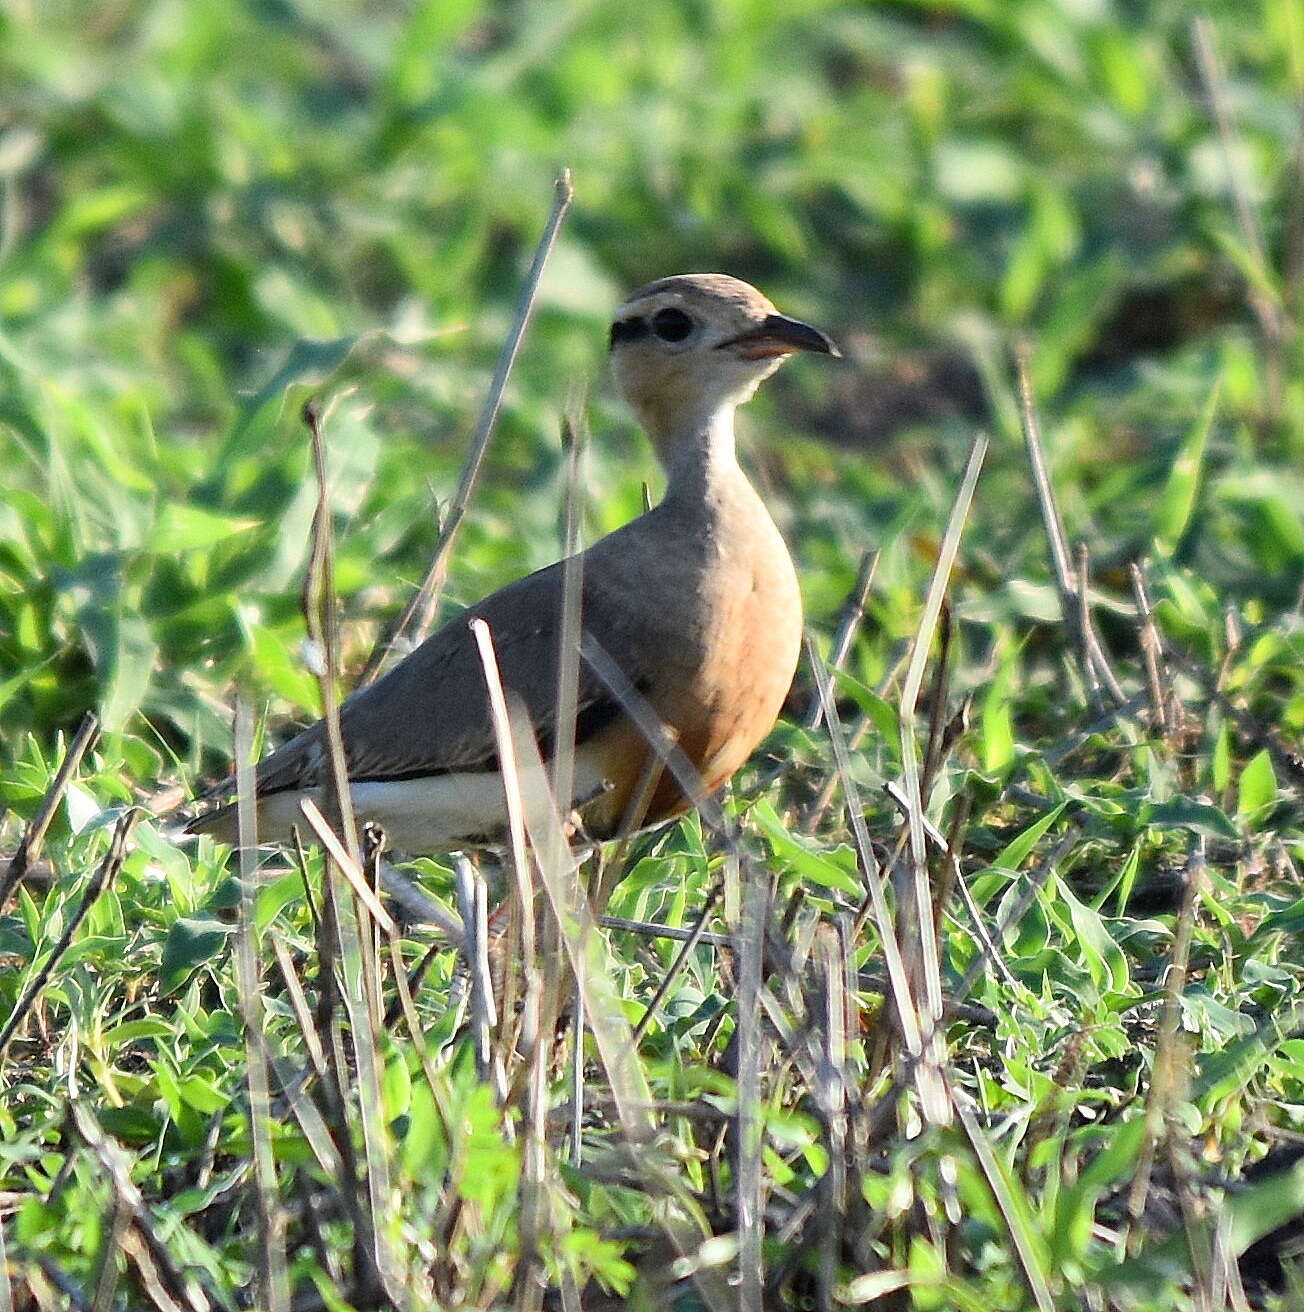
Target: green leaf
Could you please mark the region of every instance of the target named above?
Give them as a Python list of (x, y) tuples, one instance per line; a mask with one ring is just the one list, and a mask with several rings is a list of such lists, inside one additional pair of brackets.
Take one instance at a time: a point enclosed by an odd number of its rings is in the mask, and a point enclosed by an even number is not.
[(1062, 802), (1045, 814), (1014, 838), (997, 856), (991, 863), (989, 868), (1012, 871), (1017, 870), (1035, 847), (1038, 842), (1054, 824), (1063, 812), (1068, 802)]
[(210, 548), (257, 525), (259, 521), (221, 514), (195, 505), (184, 503), (170, 503), (165, 506), (155, 522), (146, 547), (151, 551), (163, 555)]
[(210, 1116), (224, 1109), (230, 1101), (229, 1097), (216, 1087), (212, 1080), (197, 1073), (177, 1079), (177, 1090), (184, 1101), (202, 1115)]
[(211, 961), (223, 950), (227, 937), (234, 932), (234, 926), (209, 917), (180, 917), (169, 928), (164, 945), (160, 969), (160, 985), (164, 995), (182, 984), (199, 967)]
[(395, 1049), (390, 1055), (384, 1066), (381, 1091), (386, 1120), (391, 1122), (409, 1111), (413, 1086), (404, 1050)]
[(876, 692), (844, 670), (836, 671), (835, 679), (838, 689), (851, 697), (869, 718), (878, 732), (886, 741), (894, 743), (899, 739), (899, 720), (896, 708)]
[(1130, 1178), (1135, 1171), (1137, 1157), (1144, 1139), (1146, 1117), (1138, 1115), (1120, 1125), (1109, 1126), (1104, 1147), (1090, 1158), (1088, 1165), (1074, 1184), (1060, 1190), (1056, 1198), (1049, 1238), (1053, 1260), (1058, 1266), (1070, 1257), (1079, 1258), (1087, 1251), (1095, 1218), (1095, 1206), (1102, 1192), (1117, 1181)]
[(1099, 988), (1106, 985), (1114, 992), (1121, 992), (1129, 988), (1130, 980), (1126, 959), (1118, 944), (1111, 935), (1102, 917), (1094, 910), (1076, 897), (1065, 881), (1056, 874), (1054, 878), (1059, 895), (1068, 907), (1079, 947), (1094, 981)]
[(768, 839), (774, 855), (787, 863), (802, 876), (823, 887), (830, 888), (858, 898), (864, 895), (864, 888), (861, 882), (826, 856), (804, 845), (798, 837), (785, 830), (771, 804), (763, 799), (753, 807), (750, 814), (755, 818)]
[(107, 1031), (103, 1036), (106, 1045), (111, 1049), (121, 1047), (143, 1038), (154, 1038), (171, 1039), (175, 1037), (173, 1028), (162, 1020), (151, 1018), (126, 1022)]
[(1265, 748), (1255, 755), (1246, 765), (1242, 771), (1239, 783), (1237, 811), (1241, 817), (1247, 817), (1276, 801), (1278, 793), (1278, 786), (1269, 750)]
[(122, 615), (117, 627), (117, 641), (100, 710), (101, 720), (106, 731), (115, 732), (123, 728), (128, 720), (140, 707), (149, 684), (158, 650), (146, 621), (138, 615)]
[(983, 698), (980, 720), (980, 739), (983, 768), (988, 773), (998, 773), (1013, 761), (1015, 754), (1015, 743), (1011, 702), (1011, 694), (1016, 666), (1013, 653), (1007, 651)]
[(254, 926), (256, 934), (260, 936), (276, 918), (284, 907), (303, 897), (304, 893), (303, 879), (296, 870), (258, 888), (254, 898)]
[(1225, 813), (1215, 806), (1183, 797), (1178, 797), (1160, 804), (1146, 804), (1141, 807), (1139, 817), (1142, 824), (1159, 828), (1188, 829), (1203, 832), (1210, 836), (1230, 838), (1239, 838), (1239, 831)]

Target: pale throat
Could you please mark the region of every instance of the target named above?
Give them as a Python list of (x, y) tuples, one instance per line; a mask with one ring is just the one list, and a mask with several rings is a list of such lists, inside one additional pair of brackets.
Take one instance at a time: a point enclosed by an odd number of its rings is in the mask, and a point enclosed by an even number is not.
[(746, 479), (736, 459), (734, 418), (737, 402), (730, 399), (707, 414), (684, 420), (667, 430), (652, 436), (667, 477), (666, 501), (679, 502), (709, 498), (720, 488)]

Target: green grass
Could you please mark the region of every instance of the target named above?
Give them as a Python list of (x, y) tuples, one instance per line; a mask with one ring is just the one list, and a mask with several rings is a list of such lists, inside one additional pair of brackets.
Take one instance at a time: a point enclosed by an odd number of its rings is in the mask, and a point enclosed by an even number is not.
[[(1286, 1224), (1304, 1212), (1298, 1153), (1304, 1126), (1304, 624), (1304, 245), (1299, 161), (1304, 24), (1289, 0), (1206, 5), (1231, 136), (1219, 136), (1188, 7), (1159, 1), (664, 4), (278, 3), (113, 3), (6, 6), (0, 44), (0, 848), (15, 848), (85, 710), (104, 724), (56, 814), (42, 860), (0, 914), (0, 1019), (41, 983), (0, 1064), (0, 1219), (15, 1307), (275, 1307), (279, 1254), (296, 1306), (381, 1306), (364, 1254), (375, 1229), (413, 1306), (732, 1306), (739, 1244), (775, 1307), (1162, 1309), (1300, 1305)], [(846, 366), (793, 363), (744, 414), (747, 459), (794, 547), (816, 648), (825, 653), (866, 550), (880, 553), (864, 621), (833, 688), (872, 850), (898, 894), (917, 875), (888, 785), (903, 780), (902, 680), (973, 436), (993, 439), (950, 578), (947, 647), (930, 643), (915, 736), (950, 725), (926, 778), (925, 812), (955, 850), (928, 856), (947, 1020), (942, 1068), (961, 1116), (926, 1125), (930, 1071), (904, 1060), (880, 937), (828, 732), (801, 727), (816, 686), (805, 664), (781, 725), (724, 798), (742, 866), (693, 818), (637, 840), (608, 910), (628, 919), (691, 927), (718, 888), (705, 929), (740, 939), (693, 948), (644, 1028), (629, 1079), (652, 1095), (653, 1138), (631, 1145), (598, 1046), (585, 1048), (583, 1152), (570, 1149), (571, 1028), (519, 1035), (529, 981), (513, 968), (491, 1045), (507, 1090), (479, 1078), (457, 953), (437, 952), (414, 997), (420, 1037), (355, 1011), (323, 1020), (328, 1070), (296, 1082), (314, 1063), (274, 948), (316, 1006), (324, 977), (315, 913), (329, 892), (319, 860), (268, 870), (252, 895), (250, 939), (237, 932), (238, 884), (213, 846), (178, 845), (149, 811), (137, 821), (121, 868), (54, 959), (126, 806), (189, 795), (230, 765), (234, 694), (243, 689), (274, 738), (318, 712), (298, 605), (317, 491), (298, 411), (309, 395), (325, 403), (346, 677), (425, 571), (559, 171), (570, 165), (577, 188), (453, 563), (445, 610), (557, 557), (566, 480), (559, 418), (577, 396), (594, 435), (585, 459), (586, 541), (631, 518), (660, 475), (602, 376), (607, 315), (626, 289), (667, 272), (719, 268), (747, 278), (845, 346)], [(1089, 548), (1091, 616), (1125, 701), (1091, 687), (1061, 608), (1023, 438), (1011, 351), (1026, 340), (1046, 457), (1068, 539)], [(611, 930), (585, 976), (609, 1035), (640, 1024), (680, 945)], [(241, 942), (261, 974), (272, 1118), (249, 1119), (261, 1085), (242, 1023)], [(1153, 606), (1163, 718), (1150, 697), (1131, 563), (1138, 563)], [(342, 897), (346, 980), (361, 989), (371, 944)], [(448, 862), (414, 867), (434, 896), (454, 901)], [(256, 1157), (280, 1229), (260, 1243)], [(573, 979), (555, 943), (536, 984)], [(382, 946), (375, 988), (393, 1002), (393, 956)], [(1000, 955), (987, 964), (959, 880)], [(400, 948), (410, 970), (430, 944), (415, 933)], [(741, 1197), (763, 1200), (757, 1227), (739, 1223)], [(761, 963), (754, 933), (762, 913), (774, 931)]]

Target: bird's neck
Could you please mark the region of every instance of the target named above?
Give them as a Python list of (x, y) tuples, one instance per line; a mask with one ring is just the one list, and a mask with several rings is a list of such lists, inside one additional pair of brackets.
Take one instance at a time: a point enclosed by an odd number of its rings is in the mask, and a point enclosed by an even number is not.
[(740, 486), (750, 487), (736, 459), (734, 427), (734, 406), (726, 404), (707, 416), (654, 435), (654, 440), (667, 475), (666, 504), (688, 506), (718, 502), (721, 492)]

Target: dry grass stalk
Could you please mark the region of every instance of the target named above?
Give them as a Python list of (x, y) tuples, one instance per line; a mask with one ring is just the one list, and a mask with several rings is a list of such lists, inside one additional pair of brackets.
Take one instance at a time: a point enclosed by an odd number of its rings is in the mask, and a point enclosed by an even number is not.
[[(739, 1269), (738, 1312), (761, 1312), (765, 1198), (762, 1165), (763, 1128), (761, 1109), (765, 1048), (759, 1028), (759, 993), (762, 984), (765, 930), (769, 920), (769, 881), (763, 872), (754, 870), (745, 882), (741, 922), (739, 929), (737, 1009), (735, 1038), (737, 1057), (737, 1149), (735, 1161), (735, 1212), (739, 1241)], [(681, 960), (692, 944), (686, 943), (680, 956)]]
[(552, 786), (554, 794), (562, 805), (568, 807), (572, 804), (574, 792), (574, 729), (577, 713), (580, 654), (582, 585), (581, 531), (583, 505), (581, 473), (585, 436), (581, 415), (568, 413), (563, 417), (562, 438), (565, 461), (562, 604), (559, 629), (558, 677), (552, 761)]
[(1090, 621), (1089, 610), (1085, 625), (1083, 605), (1079, 603), (1077, 586), (1070, 561), (1067, 543), (1044, 453), (1039, 420), (1029, 374), (1030, 346), (1024, 342), (1014, 351), (1023, 435), (1051, 556), (1052, 573), (1058, 595), (1062, 621), (1078, 657), (1079, 668), (1088, 687), (1097, 678), (1105, 684), (1116, 703), (1123, 703), (1126, 698), (1108, 662)]
[(819, 1304), (822, 1309), (834, 1308), (842, 1242), (847, 1220), (847, 1196), (848, 1130), (846, 1112), (846, 1062), (848, 998), (845, 985), (844, 948), (833, 925), (820, 924), (815, 937), (816, 971), (819, 987), (820, 1013), (815, 1019), (818, 1079), (814, 1091), (824, 1124), (829, 1156), (829, 1167), (819, 1186), (820, 1233), (818, 1279)]
[[(881, 554), (875, 549), (868, 549), (862, 555), (855, 583), (843, 603), (829, 653), (828, 668), (837, 671), (844, 666), (864, 619), (865, 609), (878, 569)], [(802, 723), (805, 728), (812, 731), (818, 728), (824, 714), (817, 692), (811, 699)]]
[(290, 1295), (284, 1239), (285, 1217), (279, 1201), (275, 1165), (270, 1134), (270, 1102), (261, 999), (261, 973), (255, 933), (253, 900), (256, 875), (256, 816), (252, 755), (252, 718), (246, 698), (237, 697), (235, 712), (235, 748), (237, 783), (238, 856), (241, 879), (235, 951), (237, 993), (244, 1027), (245, 1067), (253, 1176), (253, 1193), (258, 1229), (258, 1256), (255, 1278), (259, 1304), (271, 1312), (288, 1312)]
[(1247, 740), (1268, 751), (1277, 770), (1290, 777), (1296, 787), (1304, 787), (1304, 754), (1299, 749), (1284, 743), (1275, 728), (1267, 726), (1218, 687), (1216, 679), (1201, 661), (1186, 654), (1174, 645), (1169, 646), (1169, 656), (1172, 662), (1199, 685), (1204, 696), (1219, 707), (1234, 723)]
[(1009, 1235), (1018, 1267), (1030, 1294), (1040, 1312), (1054, 1312), (1055, 1303), (1051, 1293), (1043, 1255), (1039, 1250), (1026, 1208), (1026, 1202), (1014, 1195), (1014, 1183), (978, 1121), (962, 1099), (954, 1099), (953, 1103), (962, 1127), (994, 1198), (1000, 1215)]
[(301, 1073), (300, 1084), (311, 1074), (324, 1083), (329, 1080), (328, 1061), (301, 982), (288, 950), (278, 937), (272, 937), (272, 947), (286, 990), (287, 996), (304, 1042), (310, 1065), (309, 1070)]
[(1025, 889), (1016, 903), (1007, 910), (992, 933), (987, 934), (980, 912), (963, 880), (959, 885), (973, 924), (977, 929), (982, 953), (974, 959), (952, 996), (957, 1004), (967, 998), (985, 967), (989, 964), (1000, 973), (1006, 985), (1023, 991), (1007, 965), (998, 946), (1013, 927), (1019, 923), (1036, 898), (1042, 886), (1081, 838), (1081, 831), (1076, 824), (1070, 824), (1053, 851), (1028, 878)]
[[(825, 816), (837, 790), (839, 782), (838, 773), (835, 771), (830, 773), (818, 794), (809, 807), (802, 819), (799, 827), (801, 832), (812, 835)], [(862, 713), (857, 720), (853, 729), (847, 740), (848, 754), (856, 752), (874, 727), (872, 719), (866, 714)]]
[[(507, 970), (515, 969), (524, 983), (518, 1044), (525, 1061), (525, 1076), (521, 1099), (523, 1143), (522, 1171), (519, 1182), (521, 1255), (514, 1277), (514, 1305), (520, 1310), (537, 1308), (542, 1299), (539, 1248), (545, 1156), (542, 1132), (545, 1119), (546, 1070), (544, 1034), (553, 1034), (557, 987), (546, 988), (536, 961), (538, 942), (534, 906), (534, 892), (526, 840), (526, 804), (509, 712), (489, 628), (481, 619), (470, 622), (483, 668), (505, 798), (519, 917), (520, 951), (515, 960), (504, 963)], [(505, 1045), (497, 1067), (505, 1071), (514, 1054)], [(578, 594), (572, 595), (573, 624), (578, 628)], [(564, 736), (558, 724), (557, 738)]]
[[(517, 967), (524, 984), (517, 1043), (524, 1065), (519, 1100), (522, 1115), (523, 1157), (519, 1183), (521, 1255), (514, 1277), (514, 1305), (522, 1310), (540, 1307), (543, 1294), (540, 1258), (541, 1227), (546, 1209), (544, 1203), (547, 1055), (561, 997), (559, 952), (552, 946), (558, 938), (554, 921), (544, 925), (546, 971), (536, 965), (539, 936), (534, 913), (534, 891), (527, 845), (526, 804), (512, 723), (488, 626), (478, 620), (471, 623), (482, 663), (503, 782), (520, 917), (520, 954), (507, 968)], [(578, 441), (567, 426), (568, 475), (566, 563), (564, 567), (559, 674), (554, 739), (553, 782), (568, 800), (573, 791), (574, 728), (578, 683), (581, 579), (578, 553)], [(501, 1060), (509, 1063), (513, 1054), (507, 1049)]]
[(477, 618), (471, 621), (469, 626), (476, 643), (484, 675), (506, 806), (510, 850), (521, 919), (520, 964), (529, 988), (534, 980), (537, 943), (535, 935), (534, 894), (526, 845), (526, 818), (519, 763), (516, 758), (506, 699), (489, 628), (485, 621)]
[(920, 755), (914, 722), (926, 667), (964, 527), (988, 447), (987, 437), (979, 435), (973, 445), (954, 501), (933, 572), (901, 690), (899, 707), (901, 742), (901, 770), (908, 812), (913, 904), (903, 900), (898, 916), (908, 904), (913, 911), (904, 919), (908, 936), (900, 939), (903, 945), (913, 940), (917, 947), (912, 983), (927, 1004), (926, 1029), (932, 1030), (942, 1016), (942, 979), (938, 965), (933, 922), (933, 899), (927, 878), (924, 799), (921, 794)]
[(491, 1074), (491, 1036), (497, 1021), (493, 984), (489, 961), (487, 901), (483, 878), (462, 853), (454, 856), (455, 884), (459, 907), (465, 927), (463, 947), (470, 979), (470, 1008), (477, 1068), (481, 1081), (489, 1081)]
[[(1085, 541), (1078, 541), (1074, 547), (1075, 577), (1074, 582), (1077, 607), (1077, 629), (1088, 636), (1092, 633), (1092, 621), (1089, 597), (1090, 575), (1090, 563), (1089, 546)], [(1102, 708), (1101, 683), (1097, 670), (1097, 662), (1090, 658), (1085, 664), (1083, 673), (1087, 689), (1089, 710), (1097, 714)]]
[[(380, 881), (385, 893), (397, 903), (404, 914), (414, 922), (434, 927), (455, 946), (461, 944), (464, 933), (463, 921), (450, 909), (432, 897), (409, 876), (382, 858), (379, 862)], [(442, 949), (442, 945), (435, 945), (421, 962), (409, 983), (414, 990), (436, 953)]]
[[(737, 945), (735, 935), (710, 932), (699, 932), (697, 923), (690, 929), (605, 914), (596, 921), (603, 927), (650, 937), (731, 949), (735, 949)], [(719, 896), (724, 885), (716, 884), (708, 893), (708, 900), (713, 903)]]
[(637, 1047), (655, 1018), (671, 987), (696, 947), (704, 943), (734, 947), (737, 941), (732, 937), (705, 933), (705, 926), (722, 892), (722, 883), (717, 880), (709, 890), (700, 913), (691, 930), (685, 931), (666, 926), (649, 926), (644, 923), (603, 916), (600, 922), (602, 926), (682, 940), (682, 947), (663, 976), (655, 994), (633, 1031), (631, 1042)]
[(1172, 731), (1166, 688), (1170, 677), (1163, 666), (1163, 647), (1154, 618), (1143, 572), (1135, 561), (1129, 564), (1129, 574), (1137, 609), (1140, 647), (1143, 658), (1153, 728), (1167, 740)]
[(5, 907), (11, 894), (40, 855), (47, 832), (65, 792), (83, 757), (98, 736), (99, 722), (93, 712), (87, 712), (83, 717), (58, 769), (23, 835), (0, 880), (0, 912)]
[(922, 1050), (919, 1016), (887, 900), (880, 867), (873, 851), (858, 790), (850, 771), (850, 761), (828, 674), (813, 648), (808, 643), (808, 654), (824, 710), (824, 717), (847, 812), (860, 859), (861, 873), (867, 887), (867, 901), (875, 918), (890, 984), (890, 993), (906, 1048), (911, 1057), (917, 1059)]
[[(92, 1312), (106, 1312), (114, 1306), (114, 1300), (119, 1279), (119, 1255), (123, 1250), (123, 1242), (130, 1225), (130, 1215), (119, 1199), (114, 1201), (107, 1230), (107, 1241), (103, 1244), (94, 1277), (88, 1284), (94, 1291), (90, 1307)], [(0, 1312), (13, 1312), (13, 1305), (7, 1289), (0, 1291)], [(74, 1306), (86, 1307), (79, 1289), (73, 1299)], [(0, 1238), (0, 1266), (4, 1261), (2, 1237)]]
[[(323, 1033), (331, 1034), (332, 1101), (336, 1143), (344, 1154), (349, 1181), (359, 1182), (357, 1166), (351, 1155), (347, 1107), (351, 1078), (342, 1057), (336, 1003), (342, 1001), (349, 1017), (349, 1034), (356, 1064), (358, 1103), (366, 1164), (365, 1201), (347, 1181), (343, 1187), (353, 1206), (355, 1278), (360, 1299), (394, 1301), (401, 1286), (398, 1262), (384, 1238), (394, 1201), (390, 1187), (386, 1131), (383, 1120), (376, 1032), (379, 1014), (378, 975), (374, 959), (366, 963), (358, 916), (365, 915), (361, 853), (353, 810), (339, 712), (337, 630), (333, 576), (333, 541), (325, 444), (317, 405), (309, 400), (302, 414), (310, 435), (318, 493), (301, 603), (322, 704), (329, 767), (325, 780), (324, 833), (328, 834), (323, 865), (320, 1014)], [(316, 806), (305, 798), (300, 808), (311, 825)], [(340, 897), (340, 877), (355, 893), (349, 900)], [(334, 974), (337, 961), (342, 972), (344, 988), (338, 988)]]
[(583, 895), (558, 809), (548, 793), (547, 778), (532, 731), (523, 710), (515, 704), (510, 709), (510, 727), (518, 760), (526, 764), (520, 777), (536, 863), (595, 1042), (620, 1115), (621, 1127), (628, 1141), (639, 1144), (648, 1140), (653, 1127), (646, 1111), (651, 1099), (643, 1072), (632, 1049), (630, 1028), (624, 1017), (587, 899)]
[(919, 770), (921, 798), (930, 797), (933, 783), (945, 753), (954, 743), (955, 737), (948, 732), (952, 717), (947, 716), (952, 665), (954, 629), (950, 607), (944, 596), (938, 619), (937, 648), (932, 685), (930, 689), (928, 729), (926, 744)]
[[(446, 949), (444, 944), (436, 943), (426, 950), (415, 968), (408, 974), (401, 955), (394, 959), (394, 969), (403, 971), (402, 990), (410, 997), (415, 997), (425, 975), (440, 953)], [(403, 998), (397, 994), (385, 1013), (384, 1024), (386, 1029), (390, 1028), (396, 1021), (403, 1006)], [(401, 944), (403, 940), (401, 933), (393, 940)], [(460, 936), (455, 942), (460, 946)]]
[[(410, 988), (402, 955), (402, 937), (398, 931), (389, 936), (388, 942), (396, 997), (395, 1004), (403, 1016), (412, 1043), (416, 1052), (435, 1107), (444, 1123), (444, 1131), (448, 1133), (447, 1119), (442, 1105), (441, 1086), (429, 1054), (425, 1036)], [(386, 1027), (392, 1023), (387, 1018)]]
[(318, 494), (311, 533), (309, 557), (301, 594), (301, 606), (309, 642), (310, 663), (320, 691), (329, 767), (325, 779), (325, 815), (330, 826), (335, 829), (354, 864), (360, 866), (361, 857), (348, 782), (348, 773), (339, 720), (338, 645), (333, 574), (333, 538), (325, 446), (319, 409), (312, 399), (304, 405), (303, 419), (310, 436)]
[(585, 1100), (585, 1046), (584, 1039), (586, 1024), (582, 997), (576, 992), (572, 1000), (570, 1071), (570, 1106), (568, 1152), (570, 1164), (574, 1167), (581, 1166), (583, 1155), (583, 1124)]
[(123, 1235), (123, 1247), (145, 1286), (152, 1292), (156, 1306), (174, 1307), (183, 1312), (210, 1312), (212, 1302), (192, 1273), (178, 1267), (154, 1225), (141, 1193), (131, 1178), (130, 1167), (121, 1148), (105, 1134), (88, 1105), (73, 1086), (70, 1090), (69, 1109), (77, 1132), (95, 1159), (109, 1184), (115, 1203), (129, 1218), (130, 1223)]
[[(665, 1209), (658, 1209), (661, 1226), (710, 1312), (722, 1312), (729, 1302), (715, 1267), (702, 1265), (696, 1258), (699, 1243), (708, 1237), (685, 1219), (698, 1211), (676, 1177), (640, 1150), (651, 1141), (655, 1128), (651, 1113), (653, 1103), (613, 981), (609, 963), (588, 902), (580, 886), (576, 863), (568, 842), (560, 809), (552, 795), (533, 729), (522, 707), (513, 699), (508, 701), (509, 727), (529, 840), (570, 970), (602, 1063), (627, 1149), (645, 1190), (664, 1197)], [(684, 763), (687, 784), (702, 793), (700, 778), (694, 783), (692, 767)], [(646, 720), (649, 713), (645, 705), (634, 709)], [(586, 644), (585, 659), (592, 659)]]
[[(936, 1080), (927, 1080), (920, 1088), (944, 1095), (945, 1086), (939, 1075), (945, 1059), (941, 1029), (943, 1002), (924, 830), (925, 818), (915, 720), (922, 681), (964, 527), (988, 447), (987, 437), (979, 434), (974, 443), (950, 513), (902, 687), (899, 710), (904, 792), (908, 805), (911, 897), (902, 897), (897, 909), (912, 908), (904, 922), (903, 950), (917, 999), (922, 998), (921, 1022), (927, 1057), (938, 1073)], [(944, 1124), (950, 1120), (946, 1097), (923, 1101), (924, 1116), (935, 1123)], [(905, 944), (914, 945), (907, 955)]]
[[(366, 1222), (358, 1237), (374, 1255), (374, 1274), (382, 1288), (371, 1292), (395, 1300), (401, 1285), (399, 1261), (384, 1238), (396, 1201), (391, 1188), (388, 1157), (389, 1137), (384, 1118), (380, 1082), (381, 1061), (375, 1019), (377, 1012), (373, 991), (363, 959), (368, 934), (364, 933), (365, 920), (359, 924), (359, 901), (341, 896), (346, 883), (339, 878), (340, 868), (328, 854), (324, 866), (324, 905), (330, 909), (325, 921), (334, 928), (336, 957), (344, 986), (336, 992), (349, 1019), (349, 1038), (356, 1070), (356, 1094), (366, 1166), (365, 1192), (359, 1203)], [(343, 1096), (352, 1082), (338, 1046), (333, 1055), (334, 1078)], [(369, 1276), (365, 1265), (354, 1278)], [(336, 1138), (345, 1131), (345, 1121), (340, 1122)]]
[(108, 851), (89, 882), (81, 899), (64, 926), (61, 934), (43, 965), (32, 977), (16, 1002), (0, 1033), (0, 1061), (2, 1061), (11, 1041), (51, 977), (58, 963), (71, 947), (73, 939), (91, 908), (116, 877), (126, 856), (126, 841), (140, 813), (132, 808), (121, 815), (115, 827)]
[(258, 1040), (263, 1059), (270, 1068), (282, 1090), (293, 1115), (321, 1170), (332, 1183), (331, 1191), (339, 1204), (337, 1183), (342, 1179), (343, 1164), (321, 1112), (306, 1090), (307, 1079), (313, 1072), (302, 1070), (298, 1065), (298, 1054), (292, 1059), (273, 1053), (269, 1048), (265, 1038), (260, 1036)]
[(1169, 1115), (1181, 1083), (1183, 1064), (1184, 1043), (1181, 1033), (1181, 1001), (1186, 981), (1197, 905), (1203, 890), (1205, 877), (1205, 840), (1197, 833), (1191, 838), (1181, 904), (1177, 919), (1169, 961), (1164, 978), (1164, 1001), (1159, 1024), (1146, 1103), (1146, 1124), (1137, 1168), (1128, 1197), (1128, 1212), (1132, 1222), (1130, 1240), (1139, 1240), (1157, 1146), (1166, 1129)]
[(306, 822), (367, 912), (387, 934), (397, 931), (395, 923), (380, 901), (358, 862), (347, 852), (338, 836), (328, 823), (325, 817), (310, 797), (304, 797), (299, 806)]
[(477, 421), (457, 489), (444, 520), (432, 559), (426, 574), (390, 632), (373, 649), (357, 685), (366, 686), (380, 674), (391, 655), (418, 644), (429, 630), (437, 612), (454, 541), (473, 493), (495, 427), (505, 389), (531, 317), (541, 277), (574, 194), (570, 170), (564, 169), (555, 184), (553, 206), (536, 249), (516, 309), (512, 327), (502, 347), (486, 398)]

